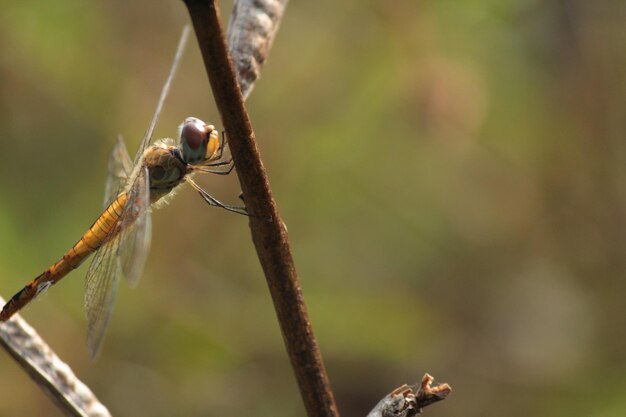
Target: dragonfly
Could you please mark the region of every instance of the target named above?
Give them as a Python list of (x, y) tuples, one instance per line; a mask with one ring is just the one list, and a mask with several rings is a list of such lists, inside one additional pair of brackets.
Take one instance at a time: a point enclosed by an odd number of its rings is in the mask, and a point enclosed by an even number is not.
[(248, 215), (245, 208), (221, 203), (198, 185), (192, 178), (197, 172), (227, 175), (234, 169), (232, 158), (224, 158), (225, 135), (220, 136), (214, 126), (194, 117), (187, 117), (179, 127), (178, 144), (170, 139), (162, 139), (150, 144), (153, 133), (189, 36), (190, 29), (187, 25), (183, 30), (170, 71), (161, 92), (156, 109), (133, 161), (131, 160), (123, 139), (119, 137), (109, 159), (105, 193), (104, 211), (73, 246), (59, 259), (12, 297), (4, 306), (0, 314), (0, 321), (6, 321), (36, 297), (45, 291), (83, 263), (90, 255), (94, 255), (86, 274), (84, 301), (87, 319), (87, 345), (90, 356), (94, 359), (99, 351), (111, 314), (119, 282), (122, 274), (131, 288), (136, 286), (141, 276), (150, 245), (151, 229), (151, 207), (156, 207), (173, 195), (174, 189), (185, 183), (190, 184), (208, 204), (241, 214)]

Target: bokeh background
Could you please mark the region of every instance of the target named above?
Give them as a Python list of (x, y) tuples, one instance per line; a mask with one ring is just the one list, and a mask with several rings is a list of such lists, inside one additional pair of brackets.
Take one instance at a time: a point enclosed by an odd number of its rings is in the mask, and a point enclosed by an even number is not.
[[(382, 1), (336, 1), (291, 2), (263, 74), (247, 103), (276, 198), (288, 229), (306, 300), (340, 410), (343, 416), (363, 416), (389, 390), (429, 372), (455, 388), (450, 398), (426, 411), (430, 416), (617, 416), (626, 414), (626, 80), (626, 4), (622, 0), (594, 2), (580, 0)], [(68, 249), (101, 211), (107, 157), (119, 132), (125, 136), (132, 155), (151, 116), (182, 26), (188, 21), (182, 2), (172, 0), (112, 1), (5, 1), (0, 16), (0, 295), (8, 298)], [(139, 288), (130, 291), (123, 284), (100, 359), (92, 363), (86, 354), (83, 297), (84, 265), (25, 311), (24, 316), (116, 416), (300, 416), (304, 413), (245, 218), (208, 207), (187, 187), (169, 205), (153, 213), (153, 246)], [(189, 46), (155, 136), (172, 136), (183, 118), (191, 114), (220, 125), (195, 40)], [(62, 415), (6, 354), (0, 354), (0, 416)], [(234, 177), (203, 177), (200, 182), (218, 198), (234, 203), (240, 190)], [(226, 20), (231, 2), (222, 5)]]

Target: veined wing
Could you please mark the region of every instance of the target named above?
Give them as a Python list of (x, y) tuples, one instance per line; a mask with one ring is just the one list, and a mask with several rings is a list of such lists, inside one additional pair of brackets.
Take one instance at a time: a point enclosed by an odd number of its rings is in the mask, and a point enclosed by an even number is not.
[(87, 346), (90, 357), (94, 359), (99, 351), (110, 316), (117, 291), (121, 269), (121, 265), (117, 256), (117, 252), (121, 238), (118, 234), (97, 250), (87, 272), (85, 284), (85, 308), (87, 320)]
[(126, 185), (129, 176), (132, 170), (132, 163), (125, 144), (121, 135), (119, 135), (115, 146), (109, 157), (108, 164), (108, 172), (105, 187), (104, 208), (107, 208), (111, 203), (123, 190)]
[(181, 60), (190, 32), (190, 26), (186, 25), (183, 29), (172, 65), (166, 81), (162, 89), (155, 112), (135, 156), (133, 166), (136, 166), (139, 162), (143, 154), (149, 145), (157, 122), (159, 117), (165, 100), (170, 90), (171, 84)]
[[(183, 30), (171, 68), (160, 95), (155, 112), (136, 154), (132, 167), (123, 141), (119, 139), (109, 160), (109, 170), (105, 192), (105, 204), (113, 200), (125, 188), (129, 194), (127, 202), (116, 226), (111, 229), (111, 236), (106, 237), (106, 243), (97, 250), (87, 273), (85, 284), (85, 304), (88, 326), (88, 349), (92, 359), (96, 356), (100, 348), (111, 314), (122, 271), (131, 286), (136, 285), (142, 271), (148, 253), (151, 230), (149, 184), (147, 168), (140, 168), (128, 179), (133, 167), (139, 167), (143, 155), (150, 143), (152, 135), (179, 64), (191, 29), (187, 24)], [(129, 188), (126, 181), (133, 181)]]
[(163, 87), (154, 113), (147, 130), (138, 149), (133, 162), (131, 160), (123, 140), (121, 136), (118, 136), (118, 141), (110, 156), (108, 166), (108, 172), (105, 189), (105, 193), (104, 206), (107, 207), (119, 193), (123, 191), (133, 168), (139, 164), (142, 156), (149, 145), (157, 122), (160, 116), (162, 108), (171, 88), (171, 84), (176, 73), (189, 37), (190, 30), (190, 26), (186, 25), (183, 29), (172, 65), (165, 83)]
[(127, 207), (121, 220), (122, 238), (118, 251), (123, 273), (130, 287), (136, 286), (142, 273), (149, 250), (151, 235), (151, 220), (149, 178), (148, 168), (144, 167), (139, 172), (132, 186), (129, 191), (129, 197)]
[(136, 283), (141, 274), (149, 246), (151, 226), (149, 205), (150, 205), (148, 172), (146, 166), (139, 170), (129, 191), (128, 198), (115, 227), (113, 227), (105, 244), (98, 249), (87, 272), (85, 284), (85, 307), (87, 319), (87, 343), (90, 356), (94, 359), (100, 348), (111, 314), (122, 271), (126, 275), (131, 285)]

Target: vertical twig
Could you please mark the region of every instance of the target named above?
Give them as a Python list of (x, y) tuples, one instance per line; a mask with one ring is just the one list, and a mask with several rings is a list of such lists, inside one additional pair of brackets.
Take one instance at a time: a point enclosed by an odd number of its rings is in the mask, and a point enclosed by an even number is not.
[[(110, 417), (107, 407), (101, 404), (89, 388), (76, 377), (69, 366), (60, 359), (35, 331), (19, 315), (15, 315), (11, 320), (0, 324), (0, 344), (15, 360), (18, 364), (42, 389), (66, 415), (74, 417)], [(4, 304), (4, 300), (0, 297), (0, 304)]]
[(286, 230), (272, 196), (267, 176), (258, 151), (252, 129), (237, 82), (232, 62), (229, 57), (216, 2), (208, 0), (184, 0), (192, 20), (216, 103), (229, 138), (229, 144), (237, 170), (247, 208), (255, 216), (250, 218), (251, 233), (272, 297), (287, 350), (300, 390), (309, 417), (334, 417), (338, 414), (327, 376), (311, 326), (291, 253)]

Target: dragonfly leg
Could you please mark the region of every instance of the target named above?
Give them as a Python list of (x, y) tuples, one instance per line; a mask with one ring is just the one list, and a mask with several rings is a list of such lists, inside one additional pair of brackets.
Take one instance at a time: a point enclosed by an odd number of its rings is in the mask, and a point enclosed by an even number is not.
[(227, 160), (215, 162), (212, 162), (200, 165), (200, 166), (205, 167), (214, 167), (227, 165), (232, 163), (232, 158), (230, 158)]
[(228, 205), (221, 202), (212, 196), (192, 180), (188, 178), (187, 182), (189, 182), (192, 186), (208, 204), (215, 207), (219, 207), (228, 211), (251, 217), (256, 217), (248, 213), (246, 208), (241, 206)]
[(227, 165), (232, 162), (232, 157), (227, 160), (222, 160), (224, 153), (224, 149), (227, 145), (227, 141), (224, 130), (222, 130), (222, 137), (218, 153), (216, 156), (208, 160), (203, 161), (202, 163), (196, 164), (196, 166), (209, 167), (213, 167)]
[[(193, 168), (197, 172), (204, 173), (208, 173), (220, 175), (228, 175), (232, 172), (234, 168), (234, 164), (232, 158), (227, 161), (223, 161), (218, 163), (209, 164)], [(217, 170), (209, 169), (208, 167), (226, 166), (224, 165), (231, 165), (225, 170)]]
[(220, 175), (228, 175), (232, 172), (234, 168), (234, 164), (232, 164), (228, 169), (224, 171), (214, 170), (209, 170), (211, 169), (200, 171), (206, 173), (210, 173)]

